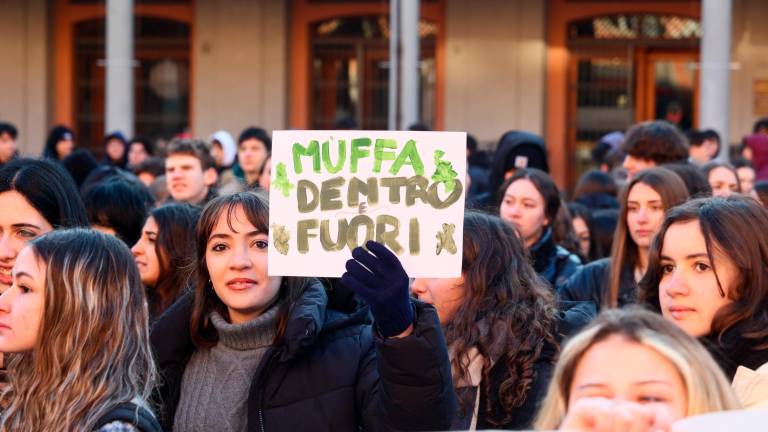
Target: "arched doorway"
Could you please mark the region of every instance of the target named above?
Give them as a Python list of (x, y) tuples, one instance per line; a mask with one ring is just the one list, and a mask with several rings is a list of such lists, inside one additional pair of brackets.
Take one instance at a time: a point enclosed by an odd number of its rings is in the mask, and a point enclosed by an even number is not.
[(590, 150), (594, 141), (607, 131), (622, 130), (635, 122), (663, 117), (671, 102), (678, 101), (685, 113), (681, 127), (695, 127), (697, 123), (696, 112), (698, 93), (698, 55), (700, 32), (700, 4), (699, 0), (652, 2), (631, 0), (622, 2), (550, 0), (547, 21), (547, 80), (545, 136), (550, 153), (550, 165), (553, 176), (559, 185), (571, 189), (580, 174), (590, 165)]

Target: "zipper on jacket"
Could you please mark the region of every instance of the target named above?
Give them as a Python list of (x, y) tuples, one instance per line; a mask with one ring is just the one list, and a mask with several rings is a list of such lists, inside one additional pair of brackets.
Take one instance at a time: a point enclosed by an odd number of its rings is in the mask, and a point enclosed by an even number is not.
[(258, 379), (258, 386), (259, 395), (257, 401), (258, 410), (259, 428), (260, 432), (265, 432), (265, 428), (263, 414), (263, 404), (265, 389), (265, 382), (274, 361), (280, 354), (282, 350), (274, 350), (268, 358), (266, 363)]

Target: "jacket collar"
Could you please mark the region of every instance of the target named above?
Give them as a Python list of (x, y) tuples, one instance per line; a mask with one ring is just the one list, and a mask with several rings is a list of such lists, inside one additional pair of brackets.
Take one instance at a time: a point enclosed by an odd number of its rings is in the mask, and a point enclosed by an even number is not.
[(540, 238), (530, 249), (530, 253), (532, 257), (535, 270), (539, 273), (543, 272), (546, 268), (551, 258), (556, 252), (556, 246), (552, 238), (552, 228), (547, 227)]
[(699, 339), (705, 345), (716, 361), (721, 367), (728, 378), (732, 380), (736, 374), (737, 369), (740, 365), (753, 370), (759, 369), (763, 365), (768, 362), (768, 348), (764, 348), (768, 345), (768, 336), (761, 339), (749, 339), (742, 336), (744, 329), (737, 325), (729, 329), (720, 337), (714, 333)]
[(293, 302), (289, 310), (289, 316), (284, 337), (284, 343), (280, 357), (280, 361), (288, 361), (294, 358), (316, 342), (321, 332), (333, 330), (350, 325), (370, 323), (368, 308), (360, 308), (350, 315), (347, 315), (328, 309), (328, 298), (324, 287), (317, 279), (311, 279), (301, 296)]

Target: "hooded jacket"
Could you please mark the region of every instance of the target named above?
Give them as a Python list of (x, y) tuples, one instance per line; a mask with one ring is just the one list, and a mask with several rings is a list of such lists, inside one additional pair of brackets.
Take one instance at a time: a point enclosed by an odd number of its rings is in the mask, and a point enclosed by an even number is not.
[(59, 156), (56, 149), (57, 143), (62, 140), (74, 140), (75, 139), (73, 131), (67, 127), (62, 125), (58, 125), (53, 128), (49, 134), (42, 155), (43, 157), (59, 161)]
[(504, 181), (505, 172), (515, 168), (536, 168), (549, 173), (546, 147), (542, 138), (534, 134), (521, 131), (511, 131), (504, 134), (500, 139), (493, 157), (489, 186), (492, 200), (496, 200), (499, 188)]
[[(121, 169), (125, 169), (127, 165), (128, 147), (128, 143), (126, 139), (120, 131), (115, 131), (105, 136), (103, 141), (104, 147), (105, 152), (102, 160), (102, 164), (113, 166)], [(114, 139), (117, 140), (122, 144), (123, 148), (123, 155), (120, 160), (116, 161), (111, 159), (110, 158), (106, 151), (106, 148), (109, 141)]]
[(223, 155), (222, 165), (218, 168), (223, 169), (231, 167), (234, 162), (237, 155), (237, 146), (233, 138), (230, 133), (224, 130), (220, 130), (212, 134), (208, 139), (209, 146), (215, 141), (221, 144)]
[[(450, 426), (456, 406), (447, 351), (435, 308), (415, 301), (415, 317), (413, 334), (401, 339), (383, 339), (373, 328), (367, 308), (358, 309), (349, 315), (328, 308), (328, 299), (321, 284), (315, 280), (291, 306), (283, 345), (270, 347), (252, 379), (247, 405), (249, 431), (356, 431), (360, 429), (378, 431), (401, 430), (444, 430)], [(179, 398), (183, 373), (194, 349), (188, 329), (193, 297), (188, 293), (169, 309), (152, 328), (151, 339), (162, 381), (158, 392), (163, 408), (160, 417), (165, 429), (170, 431)]]

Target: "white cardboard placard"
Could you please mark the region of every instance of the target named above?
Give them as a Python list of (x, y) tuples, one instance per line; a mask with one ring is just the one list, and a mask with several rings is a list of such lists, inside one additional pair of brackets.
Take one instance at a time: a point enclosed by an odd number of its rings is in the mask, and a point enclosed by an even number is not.
[(396, 253), (410, 277), (459, 277), (461, 271), (464, 203), (466, 187), (466, 134), (461, 132), (380, 131), (275, 131), (273, 135), (270, 195), (270, 220), (269, 275), (339, 277), (344, 273), (346, 261), (351, 257), (351, 249), (371, 238), (385, 244)]

